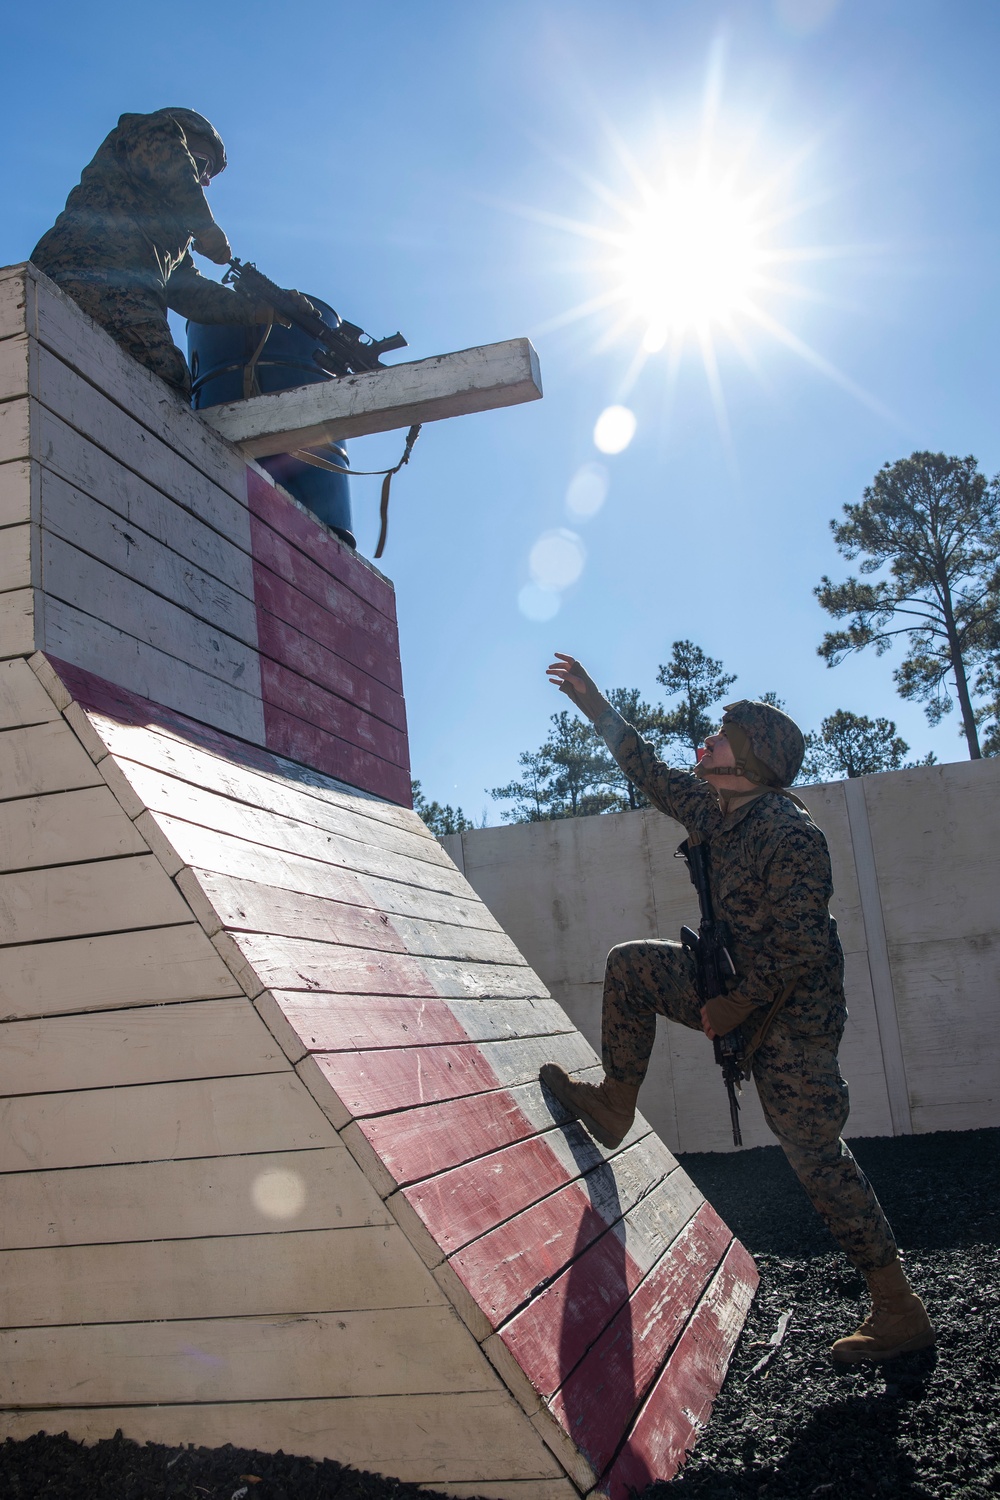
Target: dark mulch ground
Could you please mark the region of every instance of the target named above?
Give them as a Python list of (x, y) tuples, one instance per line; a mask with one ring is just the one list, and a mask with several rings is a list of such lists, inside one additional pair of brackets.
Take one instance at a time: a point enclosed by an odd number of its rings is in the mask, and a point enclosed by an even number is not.
[[(825, 1348), (864, 1314), (863, 1287), (819, 1223), (777, 1148), (683, 1158), (687, 1170), (759, 1261), (762, 1283), (710, 1423), (680, 1477), (649, 1489), (644, 1500), (713, 1500), (902, 1497), (914, 1500), (995, 1496), (1000, 1485), (1000, 1130), (853, 1142), (891, 1218), (913, 1279), (932, 1310), (940, 1335), (939, 1351), (837, 1374), (827, 1362)], [(65, 1438), (40, 1436), (0, 1447), (0, 1500), (378, 1500), (428, 1500), (416, 1487), (326, 1462), (225, 1448), (181, 1450), (114, 1440), (85, 1448)], [(753, 1375), (784, 1312), (791, 1314), (786, 1333), (767, 1367)]]

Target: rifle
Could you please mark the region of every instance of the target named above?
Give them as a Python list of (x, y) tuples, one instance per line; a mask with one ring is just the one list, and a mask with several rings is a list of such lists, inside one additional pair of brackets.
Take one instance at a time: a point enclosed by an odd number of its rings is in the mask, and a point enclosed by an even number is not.
[(339, 318), (336, 328), (330, 326), (301, 294), (281, 288), (259, 271), (253, 263), (242, 262), (234, 256), (222, 281), (250, 301), (266, 303), (294, 326), (312, 337), (322, 347), (314, 352), (314, 359), (321, 369), (335, 377), (384, 369), (379, 358), (384, 353), (407, 347), (407, 341), (400, 333), (375, 341), (359, 327)]
[[(725, 993), (736, 972), (728, 947), (730, 938), (726, 924), (715, 917), (709, 881), (708, 846), (694, 837), (689, 837), (678, 848), (676, 856), (684, 859), (698, 895), (701, 914), (699, 932), (683, 925), (680, 935), (682, 946), (693, 955), (696, 966), (696, 985), (698, 994), (703, 1003)], [(721, 1067), (728, 1098), (734, 1145), (742, 1146), (738, 1093), (745, 1074), (742, 1058), (742, 1034), (737, 1028), (721, 1037), (713, 1038), (715, 1061)]]

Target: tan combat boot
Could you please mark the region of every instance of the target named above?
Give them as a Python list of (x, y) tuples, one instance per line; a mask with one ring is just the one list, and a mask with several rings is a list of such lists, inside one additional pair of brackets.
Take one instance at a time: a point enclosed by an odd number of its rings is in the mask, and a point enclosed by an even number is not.
[(863, 1273), (872, 1297), (872, 1311), (863, 1324), (852, 1334), (835, 1342), (830, 1351), (835, 1363), (849, 1364), (890, 1359), (900, 1354), (930, 1347), (935, 1343), (936, 1335), (922, 1302), (912, 1290), (898, 1258), (882, 1268)]
[(549, 1063), (540, 1068), (539, 1079), (575, 1118), (580, 1120), (597, 1141), (609, 1149), (619, 1145), (633, 1124), (639, 1086), (606, 1078), (598, 1085), (575, 1081), (557, 1064)]

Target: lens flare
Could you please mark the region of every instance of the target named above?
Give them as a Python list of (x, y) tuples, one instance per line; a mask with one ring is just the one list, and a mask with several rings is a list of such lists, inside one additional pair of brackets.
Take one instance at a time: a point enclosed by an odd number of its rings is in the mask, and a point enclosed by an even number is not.
[(289, 1220), (297, 1217), (303, 1210), (307, 1197), (305, 1183), (297, 1172), (284, 1169), (273, 1169), (260, 1173), (251, 1184), (251, 1199), (256, 1209), (265, 1217), (277, 1220)]
[(609, 477), (607, 467), (598, 463), (588, 463), (581, 466), (574, 475), (567, 489), (566, 500), (567, 511), (575, 518), (588, 519), (596, 514), (603, 507), (608, 491)]
[(577, 581), (583, 570), (585, 559), (585, 549), (579, 536), (564, 528), (544, 532), (533, 546), (529, 555), (529, 569), (533, 582), (542, 589), (558, 592), (565, 589)]
[(630, 444), (635, 434), (637, 423), (634, 413), (627, 407), (620, 405), (612, 405), (602, 411), (595, 424), (593, 435), (594, 444), (601, 453), (613, 455), (623, 452)]

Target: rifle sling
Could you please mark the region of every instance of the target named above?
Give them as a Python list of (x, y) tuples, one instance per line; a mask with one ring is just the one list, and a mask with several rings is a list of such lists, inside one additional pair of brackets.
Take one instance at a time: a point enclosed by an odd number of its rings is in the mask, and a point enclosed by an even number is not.
[(422, 424), (414, 424), (408, 431), (403, 454), (395, 466), (387, 470), (369, 471), (360, 471), (334, 464), (318, 455), (306, 450), (294, 450), (291, 456), (309, 465), (351, 477), (383, 477), (380, 499), (380, 533), (374, 557), (379, 559), (383, 552), (387, 535), (389, 494), (392, 477), (408, 463)]
[(796, 980), (794, 976), (786, 985), (784, 989), (772, 1003), (763, 1022), (754, 1035), (750, 1043), (741, 1055), (740, 1062), (746, 1076), (750, 1076), (749, 1069), (753, 1058), (765, 1039), (774, 1021), (787, 1002), (795, 986)]

